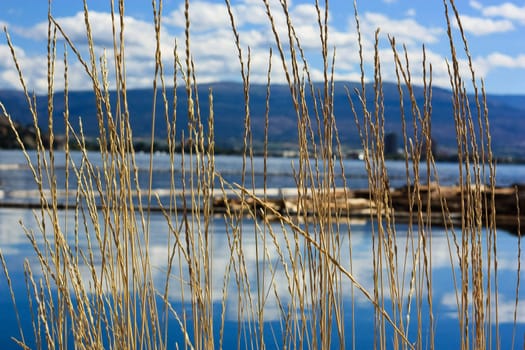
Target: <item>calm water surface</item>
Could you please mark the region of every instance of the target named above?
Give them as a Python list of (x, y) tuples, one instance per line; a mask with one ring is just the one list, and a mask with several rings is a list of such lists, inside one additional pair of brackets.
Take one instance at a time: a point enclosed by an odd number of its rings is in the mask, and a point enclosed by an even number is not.
[[(518, 257), (518, 237), (500, 230), (497, 234), (498, 266), (499, 330), (501, 349), (509, 349), (514, 335), (516, 349), (524, 348), (525, 326), (525, 291), (523, 285), (523, 272), (521, 278), (522, 286), (516, 291)], [(437, 349), (459, 348), (459, 338), (456, 301), (447, 232), (443, 229), (436, 227), (427, 233), (432, 245), (432, 293), (436, 332), (435, 343)], [(38, 231), (31, 209), (0, 208), (0, 248), (8, 264), (10, 277), (16, 294), (22, 325), (26, 336), (31, 334), (31, 319), (25, 298), (26, 294), (23, 265), (27, 261), (38, 272), (38, 261), (20, 225), (20, 221), (29, 228)], [(342, 247), (352, 247), (352, 258), (348, 249), (343, 249), (340, 260), (345, 268), (352, 271), (357, 280), (369, 291), (373, 291), (372, 224), (366, 220), (341, 227), (340, 232), (352, 232), (344, 235)], [(33, 202), (35, 186), (33, 178), (20, 153), (0, 151), (0, 201), (23, 202)], [(352, 301), (352, 287), (350, 281), (343, 281), (346, 334), (348, 338), (347, 349), (351, 346), (350, 337), (353, 333), (357, 349), (373, 348), (374, 314), (369, 302), (356, 289)], [(218, 332), (220, 321), (219, 314), (222, 295), (223, 277), (227, 270), (229, 260), (224, 253), (229, 251), (229, 232), (223, 218), (218, 217), (213, 220), (213, 297), (216, 303), (216, 317), (215, 324)], [(161, 213), (152, 213), (150, 225), (151, 238), (150, 247), (155, 282), (162, 287), (165, 281), (164, 271), (168, 260), (167, 224)], [(0, 334), (0, 349), (17, 348), (10, 338), (19, 336), (18, 328), (4, 275), (0, 279), (0, 323), (2, 327)], [(268, 159), (268, 187), (294, 187), (292, 167), (298, 165), (296, 160), (280, 158)], [(265, 307), (265, 333), (268, 347), (282, 348), (280, 337), (282, 326), (280, 310), (275, 301), (269, 301)], [(226, 303), (226, 333), (224, 337), (224, 349), (237, 345), (237, 321), (238, 297), (233, 284)], [(271, 248), (267, 263), (275, 269), (274, 281), (282, 302), (289, 302), (284, 266), (275, 250)], [(154, 159), (154, 176), (153, 189), (168, 189), (170, 182), (170, 170), (167, 155), (158, 154)], [(348, 186), (355, 188), (365, 188), (368, 183), (363, 164), (358, 161), (345, 161), (344, 170)], [(241, 158), (216, 156), (216, 167), (228, 181), (240, 182)], [(508, 185), (525, 181), (525, 165), (504, 165), (497, 168), (498, 185)], [(392, 187), (405, 185), (405, 167), (403, 162), (389, 162), (388, 166)], [(440, 182), (444, 184), (457, 183), (457, 164), (438, 164)], [(243, 247), (245, 252), (255, 252), (256, 246), (253, 223), (247, 220), (243, 225)], [(245, 254), (247, 272), (252, 290), (252, 295), (256, 295), (256, 267), (259, 263), (254, 254)], [(170, 300), (176, 310), (191, 309), (182, 302), (180, 286), (176, 283), (170, 291)], [(255, 159), (255, 187), (262, 187), (264, 163), (262, 159)], [(137, 157), (141, 181), (145, 181), (150, 160), (145, 154)], [(177, 323), (173, 318), (170, 323), (170, 344), (182, 343)], [(56, 161), (58, 182), (63, 183), (65, 171), (63, 154), (59, 154)], [(409, 228), (399, 224), (396, 228), (399, 244), (404, 246)], [(61, 219), (66, 231), (70, 229), (64, 226), (73, 222), (73, 212), (60, 211)], [(289, 234), (276, 224), (271, 227), (278, 233), (284, 247), (284, 237)], [(415, 340), (416, 314), (411, 315), (411, 335)], [(513, 325), (516, 295), (518, 296), (517, 325)], [(487, 324), (486, 329), (496, 335), (495, 324)], [(80, 162), (80, 154), (72, 154), (75, 161)], [(428, 327), (424, 325), (424, 338), (428, 336)], [(356, 318), (352, 326), (352, 307)], [(175, 170), (176, 176), (182, 176), (181, 171)], [(522, 253), (521, 266), (525, 264)]]

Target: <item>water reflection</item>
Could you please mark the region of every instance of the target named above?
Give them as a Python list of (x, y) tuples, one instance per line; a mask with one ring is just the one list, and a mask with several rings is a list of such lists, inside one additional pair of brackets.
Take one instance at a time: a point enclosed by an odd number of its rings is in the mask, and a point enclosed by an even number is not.
[[(37, 187), (24, 155), (18, 151), (12, 151), (0, 150), (0, 190), (4, 191), (5, 199), (14, 200), (24, 200), (35, 199), (33, 192)], [(262, 188), (265, 180), (267, 188), (278, 188), (295, 187), (293, 164), (297, 167), (297, 160), (285, 158), (268, 158), (264, 169), (264, 159), (256, 156), (252, 161), (248, 161), (246, 165), (246, 174), (251, 174), (253, 168), (253, 185), (251, 176), (246, 176), (246, 188)], [(155, 189), (170, 189), (172, 177), (176, 185), (180, 189), (182, 156), (176, 154), (172, 162), (168, 154), (158, 153), (151, 158), (154, 171), (151, 186)], [(364, 162), (345, 158), (342, 163), (342, 170), (339, 165), (334, 169), (336, 186), (347, 186), (353, 189), (368, 188), (368, 177)], [(239, 156), (216, 155), (214, 159), (216, 169), (227, 182), (240, 183), (242, 175), (243, 159)], [(508, 165), (504, 164), (497, 167), (498, 186), (508, 186), (516, 183), (520, 183), (525, 176), (525, 165)], [(406, 172), (405, 163), (401, 161), (387, 161), (386, 164), (391, 188), (398, 188), (406, 185)], [(459, 170), (457, 164), (451, 163), (436, 163), (441, 185), (453, 185), (457, 183)], [(149, 176), (150, 158), (149, 154), (138, 153), (134, 159), (138, 170), (139, 183), (146, 189), (149, 185)], [(66, 159), (64, 151), (55, 152), (54, 168), (59, 190), (65, 188), (66, 181), (65, 176)], [(96, 151), (88, 153), (89, 160), (95, 169), (100, 168), (102, 164), (101, 157)], [(83, 155), (79, 152), (73, 151), (69, 155), (69, 164), (81, 165)], [(75, 189), (77, 180), (71, 170), (69, 181), (69, 189)], [(420, 178), (426, 178), (426, 164), (420, 164)], [(29, 156), (33, 164), (37, 164), (37, 156), (35, 152), (30, 152)], [(49, 187), (45, 178), (43, 182), (44, 189)], [(187, 167), (189, 162), (187, 158), (185, 162)], [(343, 171), (346, 177), (343, 183)], [(412, 173), (412, 167), (408, 170)]]
[[(304, 239), (299, 239), (295, 247), (292, 228), (275, 223), (265, 227), (263, 222), (242, 221), (242, 238), (224, 218), (214, 218), (211, 239), (211, 295), (216, 308), (216, 325), (220, 324), (220, 314), (225, 276), (229, 277), (225, 302), (227, 323), (231, 325), (234, 339), (237, 332), (238, 310), (246, 307), (246, 296), (239, 298), (235, 272), (241, 261), (248, 279), (243, 285), (252, 297), (251, 302), (256, 304), (257, 288), (267, 297), (264, 307), (264, 321), (274, 326), (270, 338), (279, 333), (284, 307), (295, 301), (289, 291), (289, 275), (292, 264), (290, 257), (299, 251), (304, 260), (306, 247)], [(434, 227), (431, 234), (427, 233), (427, 240), (431, 247), (433, 311), (436, 322), (436, 348), (458, 347), (459, 342), (457, 299), (452, 272), (453, 263), (457, 278), (458, 264), (454, 247), (451, 260), (447, 231)], [(498, 291), (487, 291), (493, 301), (498, 297), (498, 316), (492, 306), (491, 322), (500, 321), (502, 348), (508, 348), (515, 318), (518, 323), (516, 330), (519, 348), (523, 346), (525, 327), (525, 294), (522, 287), (516, 292), (518, 257), (517, 237), (501, 231), (497, 235), (498, 273)], [(28, 261), (37, 276), (39, 269), (39, 262), (19, 221), (29, 229), (39, 233), (38, 222), (31, 210), (1, 208), (0, 213), (0, 248), (8, 263), (10, 276), (18, 299), (23, 300), (27, 295), (24, 278), (23, 262)], [(374, 263), (370, 221), (341, 226), (341, 248), (337, 258), (342, 267), (351, 273), (370, 294), (374, 289)], [(0, 192), (6, 201), (38, 201), (35, 181), (19, 152), (0, 151)], [(366, 297), (354, 288), (350, 280), (344, 276), (340, 286), (345, 313), (345, 325), (355, 326), (358, 348), (372, 348), (374, 329), (374, 311)], [(152, 213), (149, 224), (150, 240), (150, 254), (154, 284), (159, 291), (164, 289), (169, 258), (174, 241), (165, 218), (159, 213)], [(403, 317), (406, 317), (406, 303), (410, 288), (410, 271), (413, 263), (414, 249), (409, 239), (410, 231), (406, 225), (397, 225), (397, 269), (398, 289), (403, 291)], [(182, 276), (177, 276), (178, 266), (174, 266), (170, 281), (169, 298), (177, 312), (190, 309), (187, 266), (182, 267)], [(16, 324), (5, 279), (0, 277), (0, 308), (7, 311), (0, 313), (0, 324), (11, 325), (0, 336), (0, 349), (12, 346), (11, 336), (16, 334)], [(282, 188), (295, 185), (292, 174), (291, 159), (273, 158), (268, 160), (268, 187)], [(171, 177), (170, 161), (167, 155), (158, 154), (154, 156), (153, 188), (169, 193)], [(239, 182), (242, 157), (216, 156), (216, 167), (226, 180)], [(344, 169), (350, 188), (367, 188), (367, 178), (362, 161), (344, 161)], [(525, 176), (525, 166), (498, 166), (498, 185), (506, 185), (517, 182)], [(388, 162), (393, 187), (402, 186), (406, 182), (404, 163)], [(74, 211), (59, 211), (61, 225), (72, 245), (74, 241)], [(450, 184), (457, 181), (457, 164), (438, 164), (442, 184)], [(137, 158), (140, 182), (148, 184), (149, 155), (139, 154)], [(65, 161), (63, 153), (58, 152), (56, 157), (57, 181), (62, 186), (65, 182), (64, 173)], [(253, 167), (255, 171), (255, 187), (261, 187), (263, 182), (262, 159), (256, 157)], [(91, 267), (81, 262), (79, 268), (85, 286), (92, 285)], [(79, 235), (78, 249), (88, 250), (86, 235)], [(95, 167), (100, 165), (99, 155), (94, 153), (89, 156)], [(94, 254), (95, 270), (100, 272), (101, 256)], [(23, 307), (24, 327), (30, 328), (30, 318)], [(382, 294), (388, 305), (391, 291), (384, 287)], [(81, 154), (72, 152), (71, 157), (77, 165), (80, 161)], [(92, 225), (88, 224), (85, 229), (94, 242)], [(309, 282), (301, 274), (298, 278), (299, 285)], [(175, 181), (180, 181), (181, 172), (174, 169)], [(257, 281), (257, 268), (264, 272), (264, 277)], [(416, 315), (411, 314), (411, 325), (417, 326)], [(356, 325), (352, 325), (352, 310), (357, 316)], [(242, 250), (234, 244), (235, 238), (242, 242)], [(43, 244), (41, 235), (36, 234), (37, 244)], [(308, 276), (311, 271), (305, 265), (304, 276)], [(388, 286), (388, 274), (384, 272), (384, 283)], [(250, 317), (249, 312), (244, 310), (243, 319)], [(169, 327), (177, 329), (178, 323), (174, 321)], [(72, 189), (77, 179), (70, 177)], [(266, 232), (266, 247), (263, 243), (263, 232)], [(181, 159), (178, 155), (174, 164), (180, 164)], [(59, 201), (66, 196), (59, 191)], [(417, 260), (416, 265), (421, 270), (421, 260)], [(429, 312), (424, 304), (423, 313)], [(521, 266), (525, 262), (522, 253)], [(516, 293), (519, 300), (516, 309)]]
[[(293, 302), (290, 292), (289, 274), (292, 264), (290, 257), (299, 252), (305, 256), (305, 241), (299, 238), (289, 252), (290, 242), (294, 242), (292, 229), (274, 222), (264, 229), (264, 223), (245, 220), (242, 224), (242, 259), (251, 295), (255, 300), (257, 293), (257, 267), (266, 274), (259, 287), (268, 298), (264, 306), (264, 319), (270, 324), (283, 319), (282, 306)], [(451, 266), (451, 256), (446, 232), (436, 227), (426, 238), (431, 247), (433, 311), (436, 322), (436, 333), (447, 339), (448, 344), (459, 344), (458, 336), (445, 335), (452, 329), (457, 329), (458, 310)], [(214, 218), (211, 239), (212, 299), (219, 309), (223, 298), (225, 276), (229, 277), (230, 282), (225, 304), (227, 321), (236, 322), (244, 299), (238, 295), (233, 264), (238, 264), (242, 261), (234, 244), (234, 233), (231, 226), (221, 218)], [(509, 332), (516, 316), (518, 335), (525, 333), (525, 309), (523, 287), (516, 291), (518, 257), (517, 237), (500, 231), (497, 236), (498, 266), (498, 320), (501, 327)], [(21, 219), (28, 229), (37, 231), (37, 222), (30, 210), (0, 209), (0, 247), (8, 263), (16, 294), (22, 298), (25, 294), (22, 264), (27, 258), (36, 276), (40, 268), (32, 248), (19, 223)], [(350, 272), (363, 287), (372, 294), (374, 287), (374, 251), (371, 237), (372, 227), (370, 222), (359, 223), (339, 227), (342, 240), (338, 260), (343, 268)], [(161, 292), (164, 288), (171, 247), (175, 240), (168, 234), (169, 228), (164, 217), (159, 213), (153, 213), (149, 225), (151, 263), (154, 283)], [(400, 281), (398, 289), (404, 291), (403, 301), (405, 314), (407, 296), (410, 289), (410, 271), (412, 267), (414, 253), (407, 225), (397, 225), (397, 277)], [(346, 323), (350, 325), (352, 306), (357, 314), (356, 324), (365, 324), (370, 333), (364, 339), (372, 337), (373, 331), (371, 317), (373, 309), (365, 296), (355, 289), (348, 278), (343, 278), (340, 285), (347, 318)], [(188, 297), (190, 292), (187, 283), (179, 284), (180, 276), (175, 272), (170, 282), (169, 297), (177, 311), (189, 310)], [(73, 211), (60, 211), (63, 232), (69, 232), (72, 246), (75, 240), (72, 235), (74, 224)], [(92, 285), (90, 266), (81, 265), (80, 270), (85, 286)], [(13, 312), (4, 312), (0, 318), (0, 322), (14, 322)], [(81, 235), (78, 248), (87, 250), (87, 239)], [(381, 293), (387, 301), (390, 297), (390, 289), (386, 286)], [(7, 288), (2, 281), (0, 285), (0, 293), (7, 296)], [(491, 323), (496, 321), (495, 308), (491, 307)], [(188, 280), (187, 266), (183, 265), (183, 280)], [(453, 252), (452, 261), (458, 274), (458, 264)], [(262, 230), (266, 230), (266, 246), (263, 245)], [(384, 267), (384, 283), (388, 286), (387, 273)], [(101, 264), (100, 256), (95, 256), (95, 264)], [(179, 271), (179, 266), (174, 266), (171, 271)], [(304, 277), (310, 273), (306, 265)], [(496, 295), (494, 291), (490, 291), (493, 301)], [(516, 308), (516, 292), (520, 300)], [(414, 314), (411, 322), (417, 327)], [(522, 253), (521, 261), (522, 267), (525, 262)], [(523, 342), (523, 337), (518, 336), (519, 342)], [(100, 266), (95, 266), (96, 271), (100, 271)], [(437, 339), (438, 344), (445, 339)], [(92, 227), (88, 226), (86, 230), (91, 231)], [(429, 310), (423, 306), (424, 313)], [(301, 284), (308, 281), (300, 280)]]

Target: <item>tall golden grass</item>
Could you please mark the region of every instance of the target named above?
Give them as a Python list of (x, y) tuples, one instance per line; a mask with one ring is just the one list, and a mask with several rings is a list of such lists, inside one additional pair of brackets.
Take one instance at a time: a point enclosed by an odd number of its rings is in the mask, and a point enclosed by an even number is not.
[[(284, 0), (280, 10), (287, 20), (286, 34), (277, 29), (275, 8), (263, 0), (274, 41), (274, 50), (268, 53), (267, 98), (263, 196), (254, 194), (253, 147), (250, 105), (250, 50), (243, 47), (230, 2), (226, 0), (237, 50), (244, 97), (243, 177), (240, 184), (228, 183), (214, 167), (214, 127), (213, 92), (209, 94), (209, 112), (201, 114), (191, 45), (190, 0), (185, 0), (185, 50), (173, 47), (173, 78), (166, 77), (161, 49), (162, 1), (152, 1), (156, 48), (152, 96), (162, 98), (164, 108), (156, 111), (157, 101), (152, 103), (151, 139), (155, 140), (155, 118), (165, 118), (171, 177), (169, 205), (155, 196), (153, 189), (153, 141), (151, 151), (148, 185), (139, 184), (127, 96), (124, 1), (111, 2), (113, 63), (95, 55), (89, 9), (83, 2), (88, 56), (72, 41), (50, 11), (48, 23), (48, 116), (39, 116), (7, 31), (6, 36), (39, 137), (36, 161), (32, 162), (20, 139), (19, 141), (40, 192), (40, 210), (34, 213), (39, 223), (37, 232), (24, 226), (42, 271), (37, 279), (30, 264), (25, 265), (28, 298), (32, 309), (33, 330), (21, 329), (15, 341), (26, 349), (25, 332), (34, 332), (36, 348), (123, 349), (170, 349), (168, 319), (175, 318), (182, 335), (176, 348), (213, 349), (233, 346), (224, 342), (226, 303), (232, 294), (238, 302), (237, 348), (355, 348), (356, 328), (355, 299), (364, 297), (374, 310), (374, 348), (416, 349), (433, 348), (436, 323), (433, 310), (432, 245), (432, 216), (439, 215), (445, 223), (451, 264), (458, 268), (454, 280), (461, 341), (457, 348), (492, 349), (493, 339), (499, 338), (488, 325), (498, 322), (497, 249), (494, 199), (495, 169), (491, 146), (489, 120), (483, 84), (479, 85), (454, 1), (443, 1), (451, 54), (448, 64), (456, 130), (462, 224), (453, 226), (447, 204), (441, 195), (441, 211), (431, 211), (430, 197), (423, 194), (427, 185), (440, 180), (432, 150), (432, 68), (422, 48), (423, 81), (413, 81), (407, 51), (389, 36), (398, 84), (409, 209), (408, 233), (397, 234), (384, 150), (385, 124), (382, 71), (379, 49), (379, 29), (376, 35), (373, 77), (367, 77), (357, 5), (354, 1), (361, 73), (361, 88), (346, 92), (364, 150), (372, 210), (373, 282), (371, 289), (355, 277), (352, 266), (352, 233), (348, 211), (340, 213), (329, 204), (337, 193), (336, 173), (344, 171), (342, 150), (333, 107), (335, 51), (329, 52), (328, 1), (322, 6), (316, 1), (324, 80), (318, 89), (311, 77), (308, 62)], [(267, 157), (272, 59), (278, 55), (296, 112), (298, 161), (293, 164), (297, 201), (294, 213), (277, 212), (267, 200)], [(57, 182), (54, 145), (54, 105), (57, 38), (65, 39), (68, 50), (83, 67), (95, 96), (101, 166), (96, 168), (90, 158), (83, 132), (71, 126), (68, 108), (68, 64), (72, 58), (64, 54), (65, 138), (66, 171), (64, 184)], [(227, 264), (222, 276), (213, 268), (213, 198), (219, 193), (237, 196), (239, 207), (226, 206), (224, 220), (228, 238)], [(150, 222), (152, 206), (160, 206), (169, 231), (164, 283), (153, 280)], [(182, 81), (186, 91), (188, 134), (180, 136), (175, 133), (177, 122), (176, 86)], [(277, 305), (283, 334), (281, 342), (265, 337), (265, 313), (269, 304)], [(243, 242), (246, 232), (253, 233), (256, 244), (256, 287), (252, 283)], [(459, 23), (459, 43), (469, 61), (470, 77), (461, 76), (453, 23)], [(65, 188), (67, 209), (74, 212), (74, 223), (62, 224), (57, 191)], [(182, 181), (176, 182), (175, 148), (190, 143), (190, 149), (182, 148)], [(47, 117), (51, 148), (45, 149), (42, 140), (41, 120)], [(169, 297), (171, 288), (179, 289), (183, 310), (174, 307)], [(110, 101), (109, 66), (115, 74), (116, 101)], [(79, 148), (83, 157), (79, 164), (69, 157), (69, 144)], [(374, 81), (373, 109), (367, 101), (366, 80)], [(414, 85), (424, 85), (424, 101), (416, 101)], [(343, 175), (343, 195), (346, 201), (353, 194)], [(474, 91), (476, 110), (470, 109), (467, 85)], [(277, 264), (284, 272), (284, 285), (276, 285)], [(220, 290), (221, 307), (216, 309), (214, 292)], [(351, 288), (351, 304), (342, 300), (347, 288)], [(2, 256), (5, 273), (9, 281), (9, 272)], [(403, 105), (407, 93), (411, 104)], [(483, 238), (488, 242), (485, 252), (482, 244)], [(24, 296), (11, 294), (13, 301)]]

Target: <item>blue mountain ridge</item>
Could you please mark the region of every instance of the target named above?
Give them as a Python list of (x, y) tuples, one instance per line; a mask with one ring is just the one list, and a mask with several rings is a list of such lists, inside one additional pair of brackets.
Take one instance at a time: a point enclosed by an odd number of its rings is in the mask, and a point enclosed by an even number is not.
[[(242, 83), (233, 82), (219, 82), (198, 85), (198, 94), (193, 96), (203, 123), (206, 129), (210, 108), (209, 97), (211, 92), (213, 99), (214, 131), (216, 144), (223, 147), (230, 147), (242, 144), (245, 125), (245, 103)], [(522, 156), (525, 140), (522, 135), (525, 131), (525, 95), (488, 95), (487, 99), (492, 145), (495, 154)], [(290, 88), (286, 85), (272, 84), (270, 89), (268, 139), (270, 144), (297, 143), (297, 114), (294, 108)], [(357, 148), (361, 146), (354, 116), (349, 101), (350, 95), (362, 124), (362, 107), (355, 90), (361, 91), (361, 83), (349, 82), (336, 82), (333, 89), (334, 115), (340, 140), (345, 146)], [(457, 150), (451, 91), (434, 87), (432, 91), (431, 116), (432, 139), (441, 149)], [(134, 137), (147, 139), (151, 136), (153, 101), (153, 89), (129, 89), (127, 93), (128, 108)], [(93, 91), (73, 91), (68, 93), (70, 122), (77, 130), (80, 117), (86, 137), (97, 137), (99, 132)], [(251, 129), (254, 142), (260, 144), (264, 140), (267, 86), (260, 84), (251, 84), (249, 92), (249, 105)], [(402, 124), (398, 86), (392, 83), (384, 83), (381, 105), (384, 110), (385, 133), (396, 133), (401, 143)], [(182, 132), (188, 137), (187, 126), (188, 120), (186, 91), (184, 87), (178, 87), (175, 94), (173, 87), (167, 90), (168, 119), (173, 122), (174, 96), (176, 96), (176, 137), (180, 139)], [(32, 124), (32, 118), (22, 91), (0, 90), (0, 99), (13, 119), (22, 125)], [(162, 95), (157, 91), (156, 105), (155, 134), (158, 141), (166, 138), (166, 116)], [(53, 114), (55, 133), (64, 134), (64, 93), (55, 93)], [(413, 119), (408, 91), (403, 88), (403, 100), (408, 136), (413, 135)], [(40, 126), (47, 129), (47, 96), (36, 96), (37, 110)], [(367, 108), (373, 113), (375, 109), (373, 84), (365, 85)], [(423, 114), (424, 88), (419, 86), (413, 90), (419, 109)], [(317, 120), (311, 96), (307, 96), (307, 108), (315, 131)], [(477, 131), (477, 111), (474, 97), (470, 94), (469, 101)], [(323, 96), (323, 86), (317, 83), (314, 88), (315, 95)], [(113, 109), (116, 104), (116, 92), (111, 92), (110, 98)], [(317, 98), (317, 109), (322, 108)]]

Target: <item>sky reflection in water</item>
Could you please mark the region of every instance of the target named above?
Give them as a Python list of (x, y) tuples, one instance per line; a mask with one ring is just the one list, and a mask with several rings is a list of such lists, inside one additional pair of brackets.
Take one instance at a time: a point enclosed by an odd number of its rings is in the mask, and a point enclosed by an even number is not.
[[(290, 267), (285, 237), (292, 241), (290, 229), (285, 226), (285, 230), (277, 223), (270, 224), (284, 258), (284, 264), (272, 239), (267, 235), (266, 260), (264, 264), (256, 259), (256, 245), (253, 221), (245, 220), (243, 226), (242, 245), (251, 294), (255, 302), (257, 294), (256, 265), (266, 271), (263, 290), (270, 296), (264, 307), (265, 331), (268, 348), (274, 343), (273, 339), (281, 334), (282, 314), (274, 294), (279, 295), (282, 304), (290, 303), (290, 297), (285, 269)], [(436, 331), (435, 348), (458, 348), (459, 338), (457, 304), (453, 280), (447, 231), (435, 226), (426, 238), (432, 244), (432, 281), (433, 309)], [(38, 271), (38, 260), (19, 222), (38, 233), (37, 225), (31, 210), (7, 208), (0, 208), (0, 249), (5, 257), (22, 316), (23, 327), (29, 330), (31, 321), (27, 307), (23, 265), (26, 258), (36, 275)], [(516, 332), (517, 349), (523, 347), (525, 332), (525, 293), (522, 285), (516, 292), (517, 271), (518, 237), (501, 230), (497, 235), (498, 279), (498, 316), (502, 349), (509, 349), (512, 338), (516, 293), (519, 297)], [(350, 223), (350, 236), (346, 225), (339, 227), (342, 239), (339, 261), (369, 292), (373, 292), (372, 224), (368, 221)], [(344, 296), (345, 333), (349, 338), (354, 333), (357, 348), (369, 348), (373, 345), (374, 313), (369, 301), (352, 284), (349, 279), (343, 278), (341, 286)], [(0, 151), (0, 200), (19, 202), (34, 201), (35, 183), (19, 152)], [(218, 337), (224, 276), (229, 271), (231, 227), (226, 226), (223, 218), (216, 217), (212, 227), (212, 297), (215, 303), (215, 326)], [(168, 227), (163, 215), (153, 212), (150, 223), (150, 253), (154, 281), (159, 291), (164, 288), (169, 245), (173, 245), (173, 240), (168, 241)], [(14, 348), (11, 336), (18, 336), (16, 320), (4, 276), (0, 281), (0, 324), (5, 325), (0, 335), (0, 349)], [(230, 271), (230, 283), (227, 296), (225, 346), (237, 343), (239, 300), (234, 275)], [(410, 275), (402, 274), (406, 253), (407, 271), (411, 268), (413, 253), (411, 249), (405, 250), (409, 228), (405, 225), (396, 225), (400, 287), (405, 294), (403, 315), (406, 319), (406, 298), (409, 288)], [(268, 160), (268, 187), (293, 187), (292, 159), (277, 158)], [(233, 182), (239, 182), (242, 159), (237, 157), (216, 156), (216, 166), (226, 179)], [(169, 189), (170, 174), (166, 155), (158, 154), (154, 159), (153, 189)], [(362, 188), (367, 186), (366, 173), (361, 162), (355, 161), (344, 161), (348, 187)], [(525, 165), (498, 166), (497, 177), (499, 185), (510, 185), (525, 177)], [(181, 302), (182, 295), (177, 276), (170, 281), (169, 298), (178, 313), (185, 309), (190, 313), (190, 306)], [(440, 183), (453, 185), (457, 178), (457, 164), (438, 164)], [(405, 163), (388, 162), (393, 187), (404, 185)], [(137, 159), (141, 181), (146, 179), (149, 162), (148, 156), (138, 154)], [(416, 306), (412, 300), (409, 338), (415, 340), (417, 323)], [(73, 211), (60, 211), (60, 217), (63, 227), (67, 217), (68, 233), (73, 231)], [(170, 319), (170, 342), (181, 342), (177, 321)], [(57, 153), (58, 183), (63, 183), (63, 155)], [(86, 283), (90, 280), (89, 266), (81, 266), (82, 277)], [(255, 187), (262, 187), (262, 174), (255, 173)], [(82, 235), (78, 246), (87, 250), (87, 240)], [(385, 287), (383, 293), (388, 307), (390, 289)], [(254, 169), (262, 169), (262, 159), (255, 159)], [(453, 261), (458, 280), (457, 258), (453, 247)], [(428, 308), (424, 300), (422, 312), (426, 323)], [(429, 335), (428, 324), (424, 323), (423, 341)], [(355, 312), (356, 322), (352, 331), (352, 308)], [(299, 251), (304, 251), (304, 240), (299, 240)], [(73, 152), (72, 157), (78, 164), (80, 155)], [(262, 240), (259, 231), (259, 254), (262, 250)], [(490, 318), (494, 324), (497, 316), (493, 313)], [(491, 290), (491, 300), (495, 299), (495, 291)], [(495, 339), (494, 325), (490, 325), (492, 332)], [(38, 242), (42, 243), (41, 236), (37, 234)], [(283, 347), (278, 339), (276, 347)], [(92, 162), (97, 165), (95, 153)], [(521, 266), (525, 263), (522, 253)], [(385, 272), (384, 283), (388, 284)], [(96, 257), (97, 264), (102, 260)], [(187, 279), (187, 267), (184, 272)]]
[[(440, 228), (434, 228), (431, 237), (432, 251), (433, 311), (436, 322), (436, 344), (449, 345), (458, 344), (457, 306), (451, 270), (451, 265), (446, 232)], [(20, 219), (30, 229), (37, 229), (30, 210), (10, 209), (0, 209), (0, 239), (2, 252), (8, 262), (10, 274), (18, 300), (26, 296), (24, 284), (23, 263), (27, 258), (34, 272), (38, 276), (38, 261), (20, 225)], [(512, 333), (516, 295), (517, 237), (501, 231), (498, 235), (498, 277), (499, 319), (502, 344), (509, 344)], [(346, 234), (346, 227), (342, 227), (343, 237), (340, 261), (344, 268), (352, 272), (355, 277), (369, 292), (373, 292), (373, 275), (371, 226), (370, 222), (351, 223), (351, 237)], [(220, 326), (220, 307), (224, 277), (228, 270), (231, 250), (228, 239), (231, 235), (222, 218), (215, 218), (213, 225), (212, 243), (213, 247), (212, 268), (213, 283), (212, 296), (216, 306), (216, 327)], [(345, 324), (351, 327), (351, 313), (353, 303), (356, 317), (356, 343), (364, 346), (371, 345), (373, 334), (373, 309), (362, 293), (354, 289), (355, 300), (352, 304), (352, 283), (343, 277), (342, 286), (345, 314)], [(154, 213), (150, 225), (151, 238), (150, 247), (154, 278), (157, 288), (163, 290), (168, 256), (167, 225), (162, 215)], [(258, 265), (267, 270), (264, 290), (279, 294), (281, 303), (290, 303), (287, 279), (283, 269), (289, 268), (290, 260), (284, 266), (274, 244), (268, 236), (267, 245), (266, 267)], [(251, 293), (256, 299), (256, 247), (253, 222), (244, 221), (242, 242), (245, 262), (251, 288)], [(226, 302), (226, 326), (230, 326), (235, 335), (239, 307), (234, 276), (231, 272), (229, 291)], [(397, 225), (399, 275), (406, 295), (408, 290), (410, 276), (401, 276), (408, 227), (404, 225)], [(270, 331), (279, 333), (281, 312), (275, 298), (270, 297), (265, 305), (264, 316)], [(0, 317), (0, 323), (14, 325), (15, 321), (5, 282), (1, 281), (0, 288), (3, 312)], [(175, 277), (171, 283), (170, 300), (180, 313), (184, 307), (190, 312), (189, 305), (182, 305), (180, 285)], [(525, 304), (520, 300), (517, 313), (517, 341), (522, 343), (525, 330)], [(286, 234), (291, 240), (291, 232), (277, 224), (272, 224), (284, 256), (288, 256), (284, 238)], [(90, 272), (86, 265), (81, 268), (86, 284), (90, 279)], [(73, 224), (73, 212), (60, 213), (63, 221), (67, 216), (69, 224)], [(417, 327), (417, 314), (411, 312), (411, 327)], [(9, 344), (7, 333), (3, 332), (0, 345)], [(22, 313), (24, 325), (30, 326), (26, 311)], [(411, 266), (411, 253), (409, 249), (407, 263), (407, 271)], [(383, 294), (388, 302), (389, 288), (385, 287)], [(270, 266), (276, 271), (271, 279), (268, 270)], [(305, 244), (301, 239), (299, 248), (302, 252)], [(429, 309), (424, 302), (423, 316)], [(519, 297), (523, 300), (523, 287), (519, 292)], [(351, 241), (352, 255), (350, 260), (349, 241)], [(80, 241), (80, 246), (87, 248), (86, 242)], [(170, 329), (178, 329), (174, 321)], [(406, 318), (406, 297), (403, 314)], [(490, 319), (495, 322), (495, 313)], [(412, 312), (417, 308), (413, 303)], [(345, 334), (351, 335), (350, 328)], [(190, 294), (187, 288), (186, 297)], [(187, 268), (184, 273), (187, 278)], [(384, 283), (388, 283), (385, 276)]]

